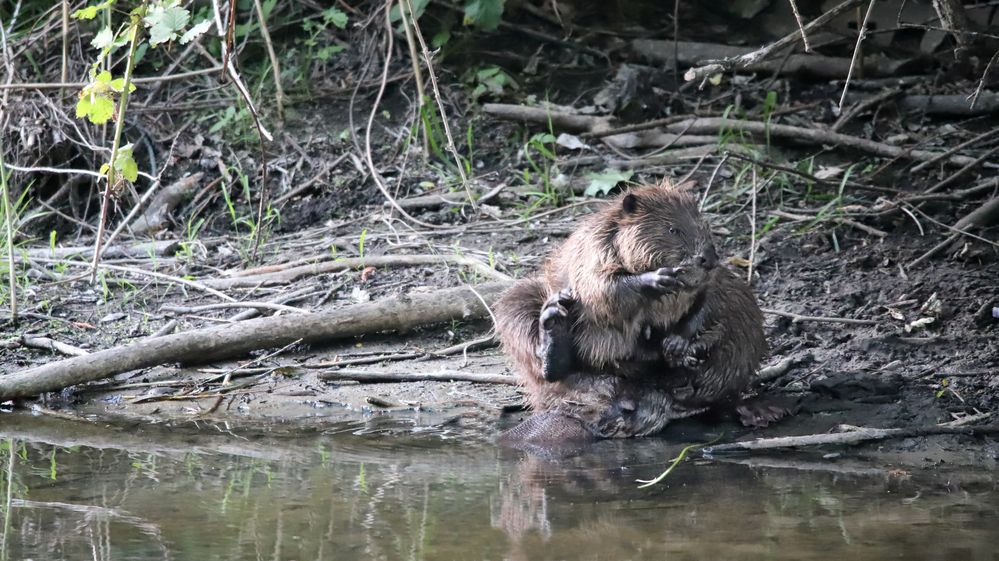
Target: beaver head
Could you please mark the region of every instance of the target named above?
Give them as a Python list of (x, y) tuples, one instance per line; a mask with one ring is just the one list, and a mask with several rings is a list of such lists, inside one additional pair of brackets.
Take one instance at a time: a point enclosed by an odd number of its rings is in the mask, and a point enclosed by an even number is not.
[(630, 273), (638, 274), (663, 268), (675, 268), (677, 272), (675, 276), (685, 288), (696, 290), (704, 284), (712, 270), (718, 265), (718, 258), (709, 227), (698, 210), (695, 198), (684, 189), (665, 184), (658, 186), (647, 186), (633, 189), (618, 197), (615, 219), (617, 223), (613, 236), (613, 245), (623, 267)]

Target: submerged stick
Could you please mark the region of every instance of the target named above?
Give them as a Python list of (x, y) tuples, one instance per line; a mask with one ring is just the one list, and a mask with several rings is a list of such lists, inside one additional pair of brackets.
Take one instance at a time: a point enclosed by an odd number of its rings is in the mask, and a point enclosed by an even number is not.
[(510, 282), (493, 282), (471, 287), (450, 288), (422, 294), (405, 295), (379, 302), (354, 305), (319, 313), (267, 317), (142, 340), (131, 344), (47, 364), (0, 377), (0, 400), (27, 397), (135, 370), (178, 361), (201, 362), (242, 355), (253, 350), (283, 346), (300, 339), (307, 344), (390, 330), (402, 330), (459, 319), (476, 319), (489, 317), (489, 310), (482, 304), (492, 305)]

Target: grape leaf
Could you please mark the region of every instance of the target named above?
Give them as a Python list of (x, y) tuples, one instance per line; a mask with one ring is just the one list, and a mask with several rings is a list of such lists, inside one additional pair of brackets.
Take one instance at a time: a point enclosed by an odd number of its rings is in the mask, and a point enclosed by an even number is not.
[(473, 0), (465, 5), (464, 15), (464, 23), (467, 25), (473, 25), (485, 31), (491, 31), (496, 29), (499, 25), (504, 8), (504, 0)]
[(621, 171), (610, 169), (600, 173), (589, 173), (586, 177), (591, 181), (584, 192), (584, 196), (593, 197), (599, 194), (605, 195), (620, 182), (629, 181), (634, 173), (631, 170)]
[(204, 33), (210, 28), (211, 24), (210, 20), (205, 20), (193, 26), (184, 33), (179, 40), (180, 44), (186, 44)]
[(144, 20), (150, 32), (149, 43), (154, 46), (175, 39), (180, 31), (186, 26), (190, 19), (190, 14), (187, 9), (171, 3), (167, 3), (150, 8)]
[(102, 50), (114, 44), (114, 35), (110, 27), (106, 26), (96, 34), (91, 42), (92, 47)]

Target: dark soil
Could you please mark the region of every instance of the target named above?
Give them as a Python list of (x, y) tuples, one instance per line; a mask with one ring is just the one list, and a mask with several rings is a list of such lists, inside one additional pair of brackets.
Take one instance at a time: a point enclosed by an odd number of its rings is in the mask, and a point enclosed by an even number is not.
[[(878, 197), (894, 200), (919, 193), (956, 170), (938, 165), (914, 174), (910, 162), (884, 160), (832, 147), (772, 146), (765, 159), (814, 172), (853, 165), (851, 180), (874, 188), (837, 187), (843, 171), (823, 186), (786, 173), (760, 192), (755, 222), (761, 234), (753, 259), (752, 285), (764, 308), (808, 316), (870, 320), (869, 326), (766, 315), (772, 363), (788, 358), (799, 359), (792, 371), (759, 389), (803, 399), (803, 412), (764, 434), (822, 433), (841, 423), (882, 427), (929, 425), (995, 411), (999, 405), (999, 277), (998, 227), (982, 228), (913, 269), (906, 265), (949, 234), (945, 228), (999, 192), (995, 186), (962, 199), (923, 203), (920, 213), (878, 212)], [(496, 206), (501, 221), (456, 204), (413, 210), (419, 220), (454, 227), (444, 233), (412, 226), (392, 215), (362, 164), (364, 150), (349, 139), (352, 106), (355, 138), (360, 139), (374, 96), (366, 87), (352, 105), (346, 95), (294, 105), (269, 152), (272, 199), (318, 175), (314, 187), (284, 202), (252, 266), (336, 256), (421, 253), (464, 254), (495, 262), (497, 268), (519, 278), (537, 269), (545, 253), (571, 231), (576, 213), (587, 212), (586, 204), (523, 221), (519, 219), (553, 207), (513, 188), (544, 191), (544, 175), (526, 161), (524, 143), (545, 128), (500, 121), (481, 114), (464, 78), (477, 67), (498, 63), (518, 81), (499, 100), (524, 103), (528, 96), (574, 107), (590, 106), (595, 93), (613, 79), (620, 60), (629, 58), (617, 37), (613, 68), (580, 51), (537, 42), (511, 30), (462, 44), (439, 70), (459, 150), (470, 159), (474, 185), (483, 192), (505, 183), (508, 191)], [(291, 348), (277, 357), (257, 358), (250, 374), (235, 373), (225, 396), (216, 393), (226, 370), (251, 362), (159, 367), (37, 399), (45, 412), (163, 420), (219, 418), (235, 421), (324, 423), (342, 419), (411, 418), (417, 426), (474, 425), (490, 432), (520, 417), (498, 419), (521, 401), (514, 388), (463, 383), (339, 384), (323, 382), (304, 364), (445, 347), (482, 336), (489, 325), (472, 323), (334, 342), (323, 348)], [(177, 318), (179, 331), (224, 321), (240, 310), (177, 314), (161, 311), (161, 306), (216, 303), (212, 296), (127, 273), (108, 273), (96, 288), (84, 279), (82, 261), (67, 266), (40, 262), (29, 267), (23, 297), (28, 314), (16, 328), (8, 324), (0, 361), (9, 372), (59, 358), (49, 352), (21, 346), (21, 334), (39, 334), (92, 351), (138, 340)], [(778, 110), (798, 106), (782, 122), (821, 128), (837, 119), (830, 109), (843, 85), (763, 76), (675, 94), (671, 69), (642, 66), (638, 84), (618, 113), (624, 123), (680, 111), (761, 118), (768, 87), (780, 93)], [(184, 202), (161, 237), (203, 242), (190, 253), (110, 263), (204, 280), (250, 265), (251, 244), (246, 225), (234, 227), (223, 198), (214, 188)], [(373, 157), (396, 198), (460, 190), (451, 160), (442, 152), (425, 159), (411, 139), (412, 83), (390, 83), (375, 123)], [(305, 279), (288, 286), (230, 291), (240, 300), (266, 300), (299, 290), (309, 293), (289, 305), (320, 309), (478, 280), (469, 272), (440, 267), (354, 271)], [(692, 175), (701, 193), (710, 185), (707, 212), (731, 265), (745, 276), (752, 228), (746, 162), (713, 156), (701, 164), (636, 167), (633, 183)], [(852, 122), (843, 132), (882, 141), (904, 134), (906, 143), (943, 150), (998, 124), (993, 115), (954, 121), (898, 113), (888, 102)], [(165, 181), (205, 170), (204, 186), (219, 175), (219, 162), (240, 168), (255, 181), (258, 153), (253, 135), (233, 138), (230, 131), (207, 132), (208, 123), (196, 123), (181, 132)], [(509, 370), (498, 349), (456, 357), (356, 366), (371, 371), (412, 372), (461, 369), (498, 374)], [(922, 441), (895, 443), (892, 451), (915, 462), (949, 460), (964, 453), (958, 439), (939, 439), (946, 454)], [(587, 172), (603, 170), (546, 162), (564, 203), (572, 199), (563, 186), (588, 183)], [(175, 116), (139, 113), (135, 118), (156, 137), (176, 127)], [(34, 226), (37, 239), (26, 247), (42, 247), (49, 228), (69, 235), (75, 228), (52, 217)], [(984, 184), (995, 172), (992, 164), (966, 175), (952, 190)], [(234, 190), (237, 213), (251, 217), (257, 197), (247, 200)], [(841, 215), (888, 234), (884, 238), (833, 220)], [(207, 219), (196, 239), (188, 239), (188, 227), (202, 217)], [(778, 216), (779, 211), (808, 214), (815, 220), (796, 221)], [(691, 25), (691, 39), (723, 25)], [(596, 140), (586, 155), (615, 156)], [(406, 71), (409, 61), (398, 56), (392, 71)], [(859, 82), (851, 100), (869, 97)], [(524, 72), (535, 52), (537, 71)], [(834, 213), (815, 213), (832, 200)], [(576, 154), (557, 147), (560, 161)], [(962, 153), (977, 156), (985, 147), (976, 146)], [(760, 182), (771, 172), (761, 165)], [(370, 67), (363, 79), (378, 78)], [(354, 69), (368, 68), (357, 58)]]

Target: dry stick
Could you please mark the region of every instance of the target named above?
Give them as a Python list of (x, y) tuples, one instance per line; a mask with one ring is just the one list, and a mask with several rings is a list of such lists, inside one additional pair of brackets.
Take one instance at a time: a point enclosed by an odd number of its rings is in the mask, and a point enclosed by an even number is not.
[(978, 135), (971, 139), (951, 148), (932, 159), (918, 164), (912, 167), (910, 171), (914, 173), (922, 170), (927, 167), (936, 163), (942, 159), (947, 157), (967, 147), (977, 143), (994, 135), (999, 133), (999, 128), (990, 128), (990, 129)]
[(792, 319), (792, 323), (796, 323), (808, 321), (818, 322), (841, 323), (855, 325), (877, 325), (878, 321), (870, 320), (836, 317), (814, 316), (801, 315), (796, 313), (777, 310), (766, 308), (761, 308), (762, 313), (786, 317)]
[(925, 193), (932, 193), (938, 191), (951, 184), (973, 169), (977, 167), (990, 157), (999, 152), (999, 145), (998, 145), (987, 151), (977, 158), (970, 162), (953, 174), (925, 190)]
[(801, 35), (804, 49), (806, 53), (811, 53), (812, 49), (805, 31), (802, 17), (799, 11), (799, 9), (795, 0), (789, 0), (789, 1)]
[(975, 91), (971, 97), (970, 110), (973, 111), (976, 105), (982, 89), (991, 70), (991, 69), (999, 57), (999, 49), (994, 54), (985, 68), (981, 79), (978, 84)]
[(265, 302), (243, 301), (241, 302), (233, 302), (218, 304), (212, 304), (192, 307), (188, 306), (168, 305), (161, 306), (160, 310), (176, 313), (192, 314), (207, 311), (240, 308), (249, 308), (259, 310), (269, 310), (281, 312), (280, 311), (303, 314), (310, 314), (310, 310), (275, 303)]
[(132, 15), (133, 20), (130, 27), (130, 43), (123, 83), (123, 87), (120, 97), (110, 159), (108, 165), (105, 190), (102, 199), (93, 255), (91, 275), (91, 284), (96, 284), (97, 278), (97, 270), (100, 258), (103, 239), (112, 192), (119, 181), (116, 164), (125, 118), (125, 113), (130, 93), (132, 74), (135, 64), (135, 54), (138, 40), (141, 21), (138, 15)]
[(838, 106), (839, 110), (842, 111), (845, 99), (854, 70), (857, 65), (857, 61), (860, 55), (862, 43), (866, 36), (867, 25), (875, 4), (875, 0), (870, 0), (868, 8), (860, 28), (858, 31), (858, 35), (847, 76), (845, 81), (844, 86)]
[(411, 222), (430, 229), (442, 229), (443, 227), (422, 221), (413, 216), (400, 206), (388, 189), (374, 163), (371, 142), (373, 123), (387, 87), (394, 42), (393, 36), (394, 30), (391, 23), (390, 14), (392, 2), (386, 0), (384, 9), (386, 44), (382, 76), (376, 96), (369, 113), (365, 129), (364, 148), (364, 157), (371, 177), (378, 189), (397, 212)]
[(973, 436), (978, 435), (999, 433), (999, 425), (959, 426), (941, 426), (883, 429), (864, 427), (851, 427), (840, 425), (840, 430), (845, 428), (846, 432), (756, 439), (748, 441), (728, 443), (704, 448), (701, 452), (706, 456), (718, 453), (744, 451), (781, 449), (808, 446), (839, 445), (851, 445), (891, 438), (904, 438), (951, 434)]
[(859, 5), (863, 0), (845, 0), (811, 22), (779, 40), (756, 51), (740, 56), (713, 62), (707, 65), (690, 69), (686, 72), (684, 77), (686, 81), (706, 80), (709, 76), (736, 66), (747, 66), (765, 58), (775, 51), (779, 51), (795, 42), (804, 33), (822, 26), (854, 6)]
[(454, 255), (415, 254), (417, 255), (388, 255), (350, 258), (324, 261), (266, 273), (218, 279), (208, 279), (201, 282), (202, 286), (225, 289), (290, 283), (303, 276), (311, 276), (367, 267), (419, 266), (443, 264), (468, 267), (488, 278), (501, 281), (511, 280), (510, 276), (492, 268), (482, 261), (471, 257)]
[[(665, 128), (670, 132), (679, 132), (689, 126), (689, 132), (695, 134), (717, 133), (722, 130), (739, 130), (755, 134), (767, 134), (768, 128), (770, 136), (817, 144), (840, 145), (887, 158), (907, 158), (915, 160), (928, 160), (937, 157), (939, 153), (923, 150), (908, 149), (826, 130), (779, 124), (768, 124), (763, 122), (721, 118), (697, 118), (693, 124), (681, 122)], [(950, 164), (963, 166), (975, 161), (970, 157), (954, 155), (946, 159)]]
[[(106, 264), (98, 264), (99, 268), (154, 278), (180, 284), (200, 291), (209, 293), (227, 301), (234, 302), (235, 299), (217, 290), (198, 282), (162, 273), (129, 267)], [(38, 261), (64, 264), (69, 266), (90, 267), (85, 263), (80, 263), (70, 260), (55, 260), (40, 258), (36, 258)]]
[(751, 203), (750, 223), (751, 227), (750, 247), (747, 277), (747, 283), (752, 284), (753, 265), (755, 256), (757, 242), (756, 237), (756, 209), (758, 184), (757, 177), (756, 166), (752, 166), (752, 180)]
[[(463, 161), (457, 151), (452, 135), (445, 107), (439, 89), (430, 54), (419, 26), (414, 22), (413, 31), (422, 50), (435, 99), (439, 109), (443, 129), (447, 142), (447, 148), (453, 158), (463, 185), (467, 194), (473, 210), (477, 210), (477, 208), (465, 170)], [(406, 4), (411, 14), (415, 13), (409, 0), (400, 0)]]
[(996, 216), (999, 215), (999, 197), (995, 197), (987, 201), (970, 213), (948, 228), (955, 232), (938, 244), (910, 263), (906, 268), (911, 269), (932, 257), (958, 239), (960, 235), (972, 235), (965, 231), (968, 228), (986, 224)]
[(401, 21), (404, 28), (410, 55), (410, 60), (418, 97), (416, 120), (417, 127), (420, 131), (424, 158), (428, 158), (430, 154), (428, 132), (423, 121), (424, 112), (425, 94), (423, 78), (412, 28), (416, 26), (416, 16), (409, 12), (409, 2), (401, 1), (399, 4)]
[[(127, 345), (47, 364), (0, 377), (0, 400), (27, 397), (130, 371), (178, 361), (207, 361), (242, 355), (253, 350), (283, 346), (301, 338), (304, 344), (322, 343), (335, 339), (391, 330), (406, 330), (420, 326), (457, 320), (481, 319), (489, 315), (472, 290), (462, 287), (421, 294), (412, 294), (374, 303), (360, 304), (309, 315), (275, 316), (222, 325), (151, 339), (146, 339)], [(495, 301), (510, 282), (480, 284), (477, 289), (490, 304)]]
[(828, 128), (833, 131), (838, 131), (856, 116), (865, 111), (871, 107), (901, 95), (902, 91), (898, 89), (887, 89), (878, 94), (868, 98), (858, 103), (853, 107), (841, 115), (833, 125)]
[(403, 372), (397, 373), (381, 372), (347, 369), (337, 369), (318, 373), (316, 377), (328, 381), (357, 381), (363, 383), (383, 383), (429, 381), (441, 381), (445, 382), (464, 381), (479, 383), (518, 385), (516, 376), (477, 373), (445, 370), (434, 372)]
[[(7, 180), (8, 174), (4, 159), (5, 150), (2, 132), (0, 132), (0, 191), (2, 191), (2, 206), (5, 229), (6, 247), (6, 255), (8, 263), (8, 287), (12, 322), (18, 322), (18, 312), (16, 270), (14, 259), (15, 214), (12, 205)], [(0, 19), (0, 52), (2, 52), (7, 73), (6, 83), (10, 84), (13, 80), (15, 71), (3, 21)], [(0, 98), (0, 131), (6, 130), (6, 126), (9, 121), (8, 106), (9, 92), (5, 90)]]
[[(206, 69), (188, 71), (175, 74), (166, 74), (159, 76), (142, 77), (134, 78), (132, 84), (158, 84), (165, 81), (181, 80), (185, 80), (189, 78), (217, 72), (223, 68), (220, 66)], [(80, 88), (89, 84), (82, 82), (34, 82), (26, 83), (15, 83), (4, 85), (0, 85), (0, 89), (9, 89), (13, 90), (22, 89), (47, 89)]]
[(48, 337), (38, 336), (23, 334), (20, 339), (23, 346), (58, 352), (70, 356), (81, 356), (90, 354), (89, 352), (78, 347), (57, 341)]
[(263, 8), (260, 0), (254, 0), (254, 4), (260, 25), (260, 32), (265, 44), (272, 68), (272, 72), (275, 85), (276, 103), (277, 107), (278, 119), (283, 122), (284, 118), (283, 108), (284, 102), (284, 93), (282, 85), (279, 61), (275, 53)]
[(726, 163), (731, 153), (730, 152), (726, 152), (713, 171), (710, 177), (703, 196), (702, 197), (698, 206), (698, 211), (703, 211), (704, 207), (712, 186), (717, 175), (722, 166)]
[[(69, 0), (63, 0), (61, 4), (62, 16), (62, 29), (61, 33), (62, 43), (61, 62), (60, 81), (65, 83), (68, 79), (68, 68), (69, 58), (68, 54), (69, 46)], [(60, 89), (60, 98), (63, 93)]]
[(258, 131), (262, 178), (262, 182), (254, 234), (253, 258), (256, 258), (261, 236), (264, 229), (262, 223), (264, 206), (269, 193), (268, 180), (268, 165), (265, 148), (265, 141), (273, 141), (273, 136), (263, 125), (249, 92), (236, 71), (227, 43), (231, 45), (231, 32), (234, 26), (235, 8), (236, 1), (230, 1), (230, 17), (228, 23), (228, 31), (223, 29), (221, 15), (218, 0), (212, 0), (214, 16), (217, 31), (222, 40), (221, 45), (224, 71), (230, 78), (245, 102)]

